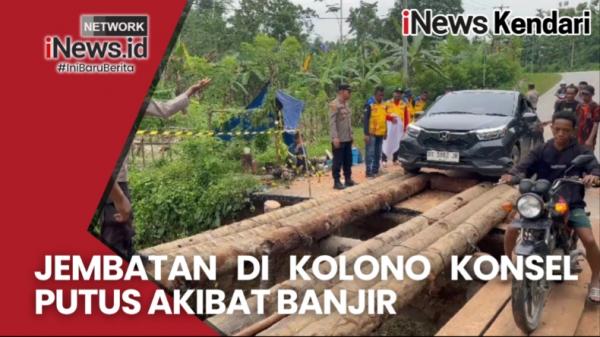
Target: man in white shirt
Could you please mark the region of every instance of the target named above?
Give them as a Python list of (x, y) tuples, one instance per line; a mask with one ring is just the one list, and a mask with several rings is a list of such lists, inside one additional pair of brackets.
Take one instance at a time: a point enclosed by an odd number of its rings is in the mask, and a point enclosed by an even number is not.
[(531, 104), (534, 110), (537, 110), (537, 106), (539, 98), (539, 94), (535, 88), (535, 84), (529, 84), (528, 89), (528, 91), (526, 95), (527, 98)]

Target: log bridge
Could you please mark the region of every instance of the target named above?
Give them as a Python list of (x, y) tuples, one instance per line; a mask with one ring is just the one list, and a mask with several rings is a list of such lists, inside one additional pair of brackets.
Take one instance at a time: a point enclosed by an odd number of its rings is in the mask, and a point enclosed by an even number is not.
[[(309, 289), (320, 295), (327, 289), (336, 293), (343, 289), (392, 289), (398, 296), (393, 308), (400, 310), (433, 285), (436, 276), (445, 274), (452, 255), (463, 255), (473, 252), (476, 244), (493, 230), (501, 232), (513, 213), (505, 205), (516, 202), (518, 191), (512, 187), (469, 179), (452, 178), (438, 173), (406, 174), (399, 169), (342, 191), (332, 191), (304, 201), (215, 229), (145, 249), (140, 253), (147, 254), (189, 257), (190, 264), (193, 256), (207, 257), (213, 255), (217, 257), (219, 281), (211, 284), (197, 283), (181, 280), (168, 281), (165, 274), (161, 285), (169, 289), (196, 288), (212, 288), (229, 289), (258, 287), (271, 290), (272, 296), (266, 297), (264, 314), (225, 314), (206, 318), (207, 322), (226, 335), (254, 336), (283, 335), (369, 335), (390, 317), (384, 315), (342, 315), (334, 313), (329, 315), (281, 315), (276, 312), (277, 302), (276, 294), (278, 289), (294, 289), (300, 297)], [(269, 255), (271, 259), (281, 259), (280, 263), (270, 264), (273, 269), (280, 268), (289, 255), (300, 252), (316, 255), (325, 254), (344, 260), (347, 266), (363, 255), (395, 257), (421, 255), (430, 261), (432, 278), (425, 281), (402, 280), (342, 281), (274, 279), (271, 283), (241, 284), (233, 279), (238, 255)], [(439, 335), (468, 334), (494, 334), (509, 317), (506, 307), (511, 287), (491, 280), (439, 331)], [(250, 296), (246, 299), (255, 313), (257, 299)], [(348, 296), (348, 305), (357, 304), (356, 292)], [(320, 272), (327, 273), (328, 265), (322, 263)], [(164, 266), (163, 271), (169, 270), (169, 260)], [(494, 329), (493, 321), (498, 321), (498, 328)], [(513, 329), (509, 332), (513, 334), (519, 332)]]

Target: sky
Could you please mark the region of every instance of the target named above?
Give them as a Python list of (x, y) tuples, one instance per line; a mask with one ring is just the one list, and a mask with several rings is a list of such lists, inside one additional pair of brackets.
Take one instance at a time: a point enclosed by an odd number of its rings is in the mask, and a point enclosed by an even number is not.
[[(569, 7), (574, 6), (580, 3), (588, 1), (582, 0), (481, 0), (463, 0), (462, 3), (466, 14), (482, 14), (491, 17), (493, 8), (501, 5), (508, 6), (513, 15), (531, 16), (536, 14), (536, 9), (541, 8), (546, 9), (559, 8), (559, 3), (563, 3), (567, 2)], [(339, 20), (321, 19), (314, 19), (314, 29), (311, 37), (321, 36), (324, 41), (337, 41), (340, 35), (339, 24)], [(336, 13), (326, 13), (327, 5), (339, 5), (340, 0), (324, 0), (321, 2), (310, 0), (289, 0), (293, 3), (314, 9), (320, 17), (335, 17)], [(362, 0), (369, 3), (378, 2), (378, 15), (383, 18), (393, 6), (395, 0)], [(359, 6), (361, 0), (343, 0), (343, 13), (344, 17), (348, 15), (350, 8)], [(348, 24), (343, 22), (343, 35), (348, 34), (349, 30)]]

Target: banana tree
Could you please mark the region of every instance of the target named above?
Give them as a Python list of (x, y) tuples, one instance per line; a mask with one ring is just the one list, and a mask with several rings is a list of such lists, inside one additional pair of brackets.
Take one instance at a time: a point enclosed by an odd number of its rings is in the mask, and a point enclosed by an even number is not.
[[(414, 74), (425, 69), (430, 69), (440, 76), (445, 77), (440, 65), (441, 61), (441, 57), (433, 50), (426, 49), (423, 44), (424, 35), (418, 35), (412, 40), (407, 49), (407, 53), (409, 76), (408, 80), (413, 77)], [(404, 52), (401, 44), (385, 39), (377, 39), (376, 41), (382, 45), (385, 51), (393, 60), (393, 65), (395, 69), (400, 69), (402, 62)]]

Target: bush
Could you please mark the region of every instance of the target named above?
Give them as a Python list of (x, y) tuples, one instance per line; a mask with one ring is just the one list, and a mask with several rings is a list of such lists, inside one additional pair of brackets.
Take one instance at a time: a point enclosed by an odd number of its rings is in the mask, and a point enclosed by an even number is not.
[(241, 211), (251, 206), (249, 195), (258, 189), (259, 183), (254, 177), (242, 174), (239, 161), (229, 157), (233, 153), (225, 150), (230, 148), (217, 139), (193, 139), (180, 144), (177, 148), (181, 153), (177, 161), (163, 163), (141, 171), (131, 171), (130, 179), (137, 234), (136, 240), (138, 248), (149, 246), (187, 236), (221, 225), (224, 220), (233, 219)]

